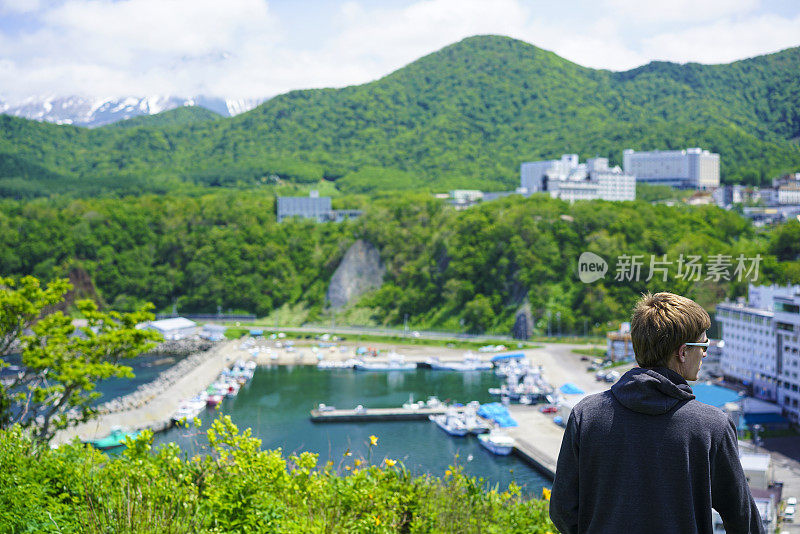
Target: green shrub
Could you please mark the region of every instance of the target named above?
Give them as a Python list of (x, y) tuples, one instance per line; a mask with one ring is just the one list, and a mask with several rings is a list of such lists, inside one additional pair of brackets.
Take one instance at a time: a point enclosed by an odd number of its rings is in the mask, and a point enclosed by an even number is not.
[(248, 429), (241, 433), (227, 416), (216, 420), (207, 432), (212, 453), (188, 459), (174, 443), (153, 450), (151, 432), (145, 431), (135, 440), (129, 440), (125, 452), (112, 458), (76, 442), (53, 450), (38, 445), (17, 426), (0, 434), (0, 532), (86, 532), (95, 533), (184, 532), (333, 533), (447, 532), (532, 533), (556, 532), (549, 520), (546, 501), (524, 499), (514, 483), (505, 491), (484, 489), (483, 481), (466, 476), (455, 466), (441, 478), (429, 476), (413, 477), (401, 463), (377, 456), (377, 437), (370, 444), (368, 458), (353, 458), (348, 452), (336, 467), (332, 461), (317, 467), (317, 455), (307, 452), (286, 458), (280, 450), (264, 451)]

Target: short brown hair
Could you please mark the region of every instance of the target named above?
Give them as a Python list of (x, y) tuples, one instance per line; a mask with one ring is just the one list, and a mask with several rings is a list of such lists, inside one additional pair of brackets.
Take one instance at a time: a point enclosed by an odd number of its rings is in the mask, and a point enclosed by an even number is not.
[(711, 324), (708, 313), (691, 299), (667, 292), (653, 294), (645, 293), (635, 306), (631, 322), (631, 335), (633, 348), (636, 360), (640, 367), (650, 367), (667, 366), (670, 356), (684, 343), (695, 341)]

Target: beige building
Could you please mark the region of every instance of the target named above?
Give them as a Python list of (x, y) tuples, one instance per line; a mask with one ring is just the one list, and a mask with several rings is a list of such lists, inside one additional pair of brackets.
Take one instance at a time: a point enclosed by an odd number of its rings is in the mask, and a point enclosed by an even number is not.
[(700, 148), (688, 148), (683, 150), (665, 151), (649, 151), (639, 152), (629, 149), (623, 150), (623, 168), (625, 173), (634, 175), (639, 182), (657, 185), (666, 185), (674, 187), (704, 189), (710, 189), (717, 188), (720, 183), (720, 162), (719, 155)]

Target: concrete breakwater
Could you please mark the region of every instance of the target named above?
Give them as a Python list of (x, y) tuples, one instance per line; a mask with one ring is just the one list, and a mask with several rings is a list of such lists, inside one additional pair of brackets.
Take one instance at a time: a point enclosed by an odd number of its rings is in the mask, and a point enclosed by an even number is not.
[(207, 351), (213, 348), (218, 342), (208, 340), (195, 337), (176, 340), (166, 340), (160, 343), (146, 354), (151, 355), (167, 355), (173, 357), (181, 357), (201, 352)]
[(238, 358), (247, 359), (248, 355), (236, 350), (237, 341), (223, 342), (206, 352), (191, 355), (165, 372), (157, 379), (124, 398), (110, 401), (104, 405), (105, 410), (91, 420), (63, 430), (57, 433), (52, 442), (53, 445), (69, 442), (76, 437), (83, 441), (108, 435), (113, 427), (123, 427), (132, 430), (150, 429), (156, 431), (164, 430), (170, 426), (171, 418), (182, 400), (192, 397), (207, 387), (218, 377), (221, 372)]
[(172, 386), (177, 380), (186, 375), (188, 371), (202, 364), (207, 360), (215, 355), (216, 351), (210, 349), (213, 345), (203, 352), (197, 352), (186, 357), (164, 371), (155, 380), (142, 385), (133, 392), (125, 396), (113, 399), (99, 406), (97, 410), (98, 414), (109, 414), (140, 407), (152, 400)]

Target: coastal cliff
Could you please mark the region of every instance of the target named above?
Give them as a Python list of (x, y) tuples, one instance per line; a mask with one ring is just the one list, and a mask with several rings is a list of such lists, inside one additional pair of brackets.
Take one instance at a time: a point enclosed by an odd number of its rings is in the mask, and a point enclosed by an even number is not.
[(339, 309), (349, 304), (366, 292), (380, 287), (386, 270), (377, 248), (370, 243), (363, 240), (357, 240), (348, 250), (333, 275), (325, 298), (332, 308)]

